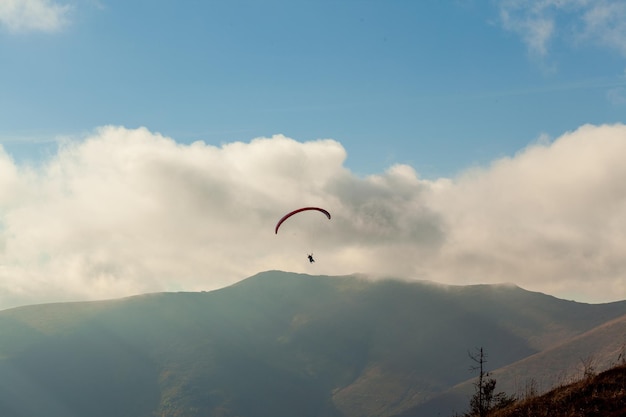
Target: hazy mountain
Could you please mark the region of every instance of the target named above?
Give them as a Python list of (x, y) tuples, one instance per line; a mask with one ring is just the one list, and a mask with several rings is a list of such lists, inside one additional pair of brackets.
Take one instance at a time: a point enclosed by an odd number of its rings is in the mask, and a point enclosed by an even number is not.
[(344, 416), (386, 416), (413, 411), (472, 377), (467, 352), (482, 345), (489, 354), (489, 369), (519, 366), (523, 374), (523, 361), (541, 357), (571, 341), (574, 356), (587, 357), (594, 345), (576, 342), (595, 332), (612, 332), (612, 322), (626, 313), (626, 302), (592, 305), (562, 300), (509, 285), (452, 287), (423, 282), (371, 281), (354, 276), (338, 277), (309, 276), (272, 271), (260, 274), (227, 288), (207, 293), (161, 293), (103, 302), (49, 304), (0, 311), (0, 415), (5, 416), (239, 416), (243, 417)]

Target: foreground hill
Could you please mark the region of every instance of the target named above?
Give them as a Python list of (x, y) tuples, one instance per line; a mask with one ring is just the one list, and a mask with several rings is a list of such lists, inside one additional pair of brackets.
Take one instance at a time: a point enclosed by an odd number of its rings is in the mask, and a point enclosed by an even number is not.
[(504, 409), (492, 413), (489, 417), (575, 417), (579, 416), (592, 417), (622, 417), (626, 415), (626, 365), (622, 364), (605, 371), (597, 375), (587, 377), (567, 385), (556, 388), (543, 395), (522, 400)]
[[(587, 374), (611, 368), (626, 359), (626, 315), (612, 320), (574, 337), (566, 339), (555, 345), (523, 359), (490, 372), (491, 376), (497, 380), (497, 391), (503, 391), (523, 398), (529, 391), (538, 392), (545, 392), (553, 387), (571, 383), (579, 380)], [(446, 411), (445, 415), (451, 415), (466, 406), (469, 398), (473, 395), (475, 378), (457, 385), (429, 401), (424, 402), (404, 412), (404, 417), (434, 415), (438, 412)]]
[[(230, 287), (207, 293), (162, 293), (101, 302), (50, 304), (0, 311), (0, 416), (167, 416), (316, 417), (389, 416), (405, 412), (438, 397), (469, 378), (467, 352), (481, 345), (488, 349), (491, 369), (504, 367), (549, 350), (626, 314), (626, 302), (592, 305), (561, 300), (508, 285), (451, 287), (421, 282), (406, 283), (392, 280), (372, 282), (356, 277), (323, 277), (274, 272), (262, 273)], [(578, 351), (571, 354), (588, 356), (589, 352)]]

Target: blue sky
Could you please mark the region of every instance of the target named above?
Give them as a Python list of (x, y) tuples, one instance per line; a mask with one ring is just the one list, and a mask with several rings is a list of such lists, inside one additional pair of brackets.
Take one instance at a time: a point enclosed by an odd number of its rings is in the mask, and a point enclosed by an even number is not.
[[(270, 269), (333, 275), (356, 273), (433, 281), (453, 285), (509, 283), (564, 298), (595, 303), (626, 299), (626, 43), (626, 3), (620, 0), (451, 1), (359, 0), (333, 1), (0, 0), (0, 308), (47, 301), (99, 299), (156, 291), (211, 290)], [(312, 204), (330, 210), (333, 220), (302, 214), (273, 234), (275, 222), (291, 209)], [(305, 254), (313, 252), (318, 262), (309, 265)]]
[[(329, 137), (340, 141), (348, 151), (347, 166), (362, 175), (381, 172), (394, 163), (409, 163), (424, 177), (451, 175), (472, 166), (515, 153), (544, 134), (552, 138), (583, 125), (622, 122), (626, 111), (626, 53), (623, 14), (614, 22), (603, 23), (606, 33), (614, 27), (617, 39), (612, 41), (584, 20), (593, 8), (578, 1), (561, 2), (485, 1), (382, 1), (378, 0), (324, 1), (176, 1), (10, 0), (8, 4), (33, 3), (57, 11), (57, 25), (10, 25), (8, 17), (0, 27), (0, 41), (2, 93), (0, 97), (0, 139), (7, 150), (20, 159), (48, 148), (39, 142), (80, 135), (102, 125), (143, 126), (184, 143), (198, 140), (218, 144), (281, 133), (302, 141)], [(532, 21), (552, 21), (553, 29), (538, 41)], [(616, 7), (620, 2), (596, 2)]]

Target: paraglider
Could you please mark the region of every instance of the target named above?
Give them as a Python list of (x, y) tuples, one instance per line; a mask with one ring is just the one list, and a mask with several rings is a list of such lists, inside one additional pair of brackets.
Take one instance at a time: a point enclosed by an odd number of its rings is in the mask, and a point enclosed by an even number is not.
[(285, 220), (294, 215), (303, 211), (314, 210), (319, 211), (326, 215), (326, 216), (330, 221), (331, 217), (331, 214), (326, 210), (322, 208), (316, 207), (304, 207), (292, 211), (288, 213), (280, 219), (276, 225), (275, 230), (275, 234), (277, 234), (280, 227)]
[[(277, 234), (279, 229), (283, 222), (292, 216), (298, 213), (311, 210), (318, 211), (324, 214), (330, 221), (331, 217), (329, 212), (323, 208), (315, 207), (304, 207), (292, 211), (283, 216), (278, 222), (275, 227), (275, 234)], [(306, 255), (310, 263), (314, 263), (315, 261), (312, 253)]]

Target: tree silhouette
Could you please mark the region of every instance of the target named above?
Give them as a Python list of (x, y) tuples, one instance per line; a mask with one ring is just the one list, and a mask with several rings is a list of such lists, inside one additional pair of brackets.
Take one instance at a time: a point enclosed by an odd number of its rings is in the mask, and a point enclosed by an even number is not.
[(487, 417), (490, 412), (497, 409), (504, 408), (515, 401), (514, 396), (509, 396), (503, 392), (495, 393), (496, 381), (485, 369), (485, 365), (487, 356), (482, 347), (474, 353), (468, 353), (469, 357), (475, 364), (469, 369), (479, 372), (478, 381), (474, 384), (475, 392), (470, 401), (470, 410), (463, 415), (463, 417)]

